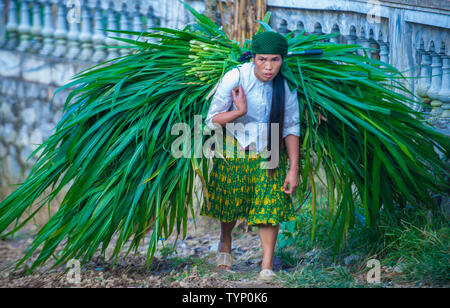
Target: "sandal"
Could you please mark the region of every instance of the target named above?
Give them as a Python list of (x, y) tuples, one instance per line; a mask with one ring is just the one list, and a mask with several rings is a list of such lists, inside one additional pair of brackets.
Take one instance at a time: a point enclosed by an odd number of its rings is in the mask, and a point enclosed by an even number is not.
[(273, 270), (269, 269), (262, 269), (260, 273), (258, 278), (261, 280), (266, 281), (272, 281), (276, 275)]
[(216, 258), (216, 266), (219, 267), (224, 267), (227, 269), (231, 269), (232, 267), (232, 257), (230, 253), (220, 252), (218, 252)]

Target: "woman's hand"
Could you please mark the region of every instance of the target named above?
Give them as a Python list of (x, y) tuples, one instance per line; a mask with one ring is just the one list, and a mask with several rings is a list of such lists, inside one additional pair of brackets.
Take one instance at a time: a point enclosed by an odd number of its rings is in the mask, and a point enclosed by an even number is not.
[(246, 97), (243, 89), (242, 86), (240, 86), (232, 90), (232, 94), (234, 103), (235, 103), (236, 107), (240, 114), (245, 115), (247, 112), (247, 106)]
[[(291, 194), (295, 192), (299, 184), (298, 172), (295, 170), (291, 169), (287, 172), (285, 181), (283, 187), (283, 191), (287, 194)], [(288, 187), (288, 183), (289, 185), (289, 190)]]
[(238, 118), (246, 114), (247, 112), (247, 106), (246, 97), (243, 88), (240, 86), (232, 90), (232, 94), (233, 100), (237, 108), (236, 110), (232, 110), (224, 112), (217, 114), (212, 118), (212, 122), (224, 126), (228, 123), (235, 121)]

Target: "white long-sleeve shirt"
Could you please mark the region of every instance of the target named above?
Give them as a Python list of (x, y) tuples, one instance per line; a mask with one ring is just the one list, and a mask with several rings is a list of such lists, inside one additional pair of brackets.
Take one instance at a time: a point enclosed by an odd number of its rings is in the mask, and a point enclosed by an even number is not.
[[(250, 147), (250, 149), (254, 149), (259, 153), (268, 145), (268, 134), (272, 96), (272, 90), (273, 80), (265, 82), (259, 80), (255, 75), (254, 71), (255, 63), (249, 62), (241, 65), (229, 71), (225, 74), (220, 82), (211, 102), (205, 123), (209, 128), (214, 129), (214, 125), (220, 125), (212, 122), (212, 118), (217, 114), (237, 109), (232, 97), (232, 90), (241, 85), (245, 93), (248, 113), (234, 120), (234, 130), (229, 130), (237, 140), (242, 148)], [(300, 136), (299, 108), (296, 89), (291, 92), (285, 79), (284, 83), (285, 89), (285, 110), (284, 119), (283, 138), (290, 134)]]

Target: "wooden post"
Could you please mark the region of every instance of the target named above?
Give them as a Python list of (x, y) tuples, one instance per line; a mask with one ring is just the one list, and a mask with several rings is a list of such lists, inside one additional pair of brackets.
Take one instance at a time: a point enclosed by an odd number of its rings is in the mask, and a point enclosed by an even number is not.
[(226, 0), (227, 7), (228, 11), (228, 34), (231, 38), (232, 37), (233, 31), (233, 14), (232, 5), (230, 0)]
[(234, 25), (233, 38), (236, 40), (238, 40), (238, 33), (239, 27), (238, 29), (239, 11), (239, 4), (237, 0), (235, 0), (234, 3)]
[(239, 7), (240, 13), (239, 23), (240, 25), (240, 32), (238, 38), (242, 46), (244, 41), (245, 41), (246, 23), (246, 13), (247, 5), (246, 7), (247, 1), (248, 0), (241, 0), (240, 5), (240, 9)]
[(227, 28), (225, 20), (224, 10), (223, 7), (222, 0), (218, 0), (218, 4), (220, 12), (221, 22), (223, 29), (224, 32), (227, 33)]

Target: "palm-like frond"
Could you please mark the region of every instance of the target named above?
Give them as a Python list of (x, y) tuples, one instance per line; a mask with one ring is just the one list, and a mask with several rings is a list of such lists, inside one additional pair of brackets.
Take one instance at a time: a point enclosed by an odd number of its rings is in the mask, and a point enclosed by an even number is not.
[[(149, 263), (156, 251), (158, 239), (174, 232), (185, 235), (188, 214), (193, 212), (193, 181), (198, 174), (205, 184), (208, 179), (207, 158), (194, 158), (194, 144), (189, 158), (174, 158), (171, 154), (171, 144), (179, 136), (171, 134), (171, 127), (178, 122), (187, 123), (194, 132), (194, 115), (206, 115), (211, 94), (223, 74), (238, 64), (236, 60), (248, 44), (242, 48), (228, 37), (211, 21), (187, 6), (196, 19), (196, 23), (180, 30), (153, 27), (153, 32), (110, 31), (160, 40), (158, 44), (115, 38), (133, 46), (136, 52), (107, 65), (99, 65), (76, 75), (72, 81), (57, 91), (76, 86), (66, 100), (64, 114), (55, 131), (31, 156), (42, 150), (41, 155), (24, 182), (0, 204), (0, 233), (4, 237), (19, 230), (35, 213), (7, 232), (8, 226), (18, 221), (44, 191), (51, 186), (51, 192), (37, 210), (53, 199), (66, 184), (71, 185), (58, 210), (36, 235), (25, 256), (17, 263), (18, 267), (42, 245), (42, 249), (31, 269), (43, 264), (53, 255), (56, 259), (55, 266), (74, 258), (87, 262), (100, 247), (103, 254), (115, 235), (116, 239), (113, 257), (117, 256), (127, 241), (132, 240), (128, 252), (137, 250), (147, 231), (152, 230), (147, 257)], [(328, 36), (306, 35), (302, 33), (288, 33), (289, 51), (294, 54), (308, 49), (321, 48), (324, 55), (312, 57), (293, 56), (286, 58), (299, 86), (298, 90), (301, 119), (301, 154), (305, 162), (300, 172), (304, 192), (308, 181), (314, 186), (313, 178), (320, 166), (325, 170), (326, 178), (322, 180), (329, 190), (330, 216), (344, 218), (339, 230), (343, 234), (354, 224), (356, 201), (360, 199), (369, 228), (376, 225), (379, 211), (383, 207), (389, 211), (397, 204), (430, 205), (432, 192), (445, 193), (444, 165), (435, 148), (448, 157), (450, 146), (449, 138), (434, 131), (424, 120), (421, 114), (412, 110), (406, 103), (413, 101), (407, 89), (401, 84), (402, 76), (396, 69), (382, 62), (355, 54), (360, 45), (343, 45), (323, 42)], [(65, 245), (61, 252), (54, 256), (55, 249), (65, 239)], [(311, 164), (313, 154), (317, 158), (315, 166)], [(327, 119), (321, 122), (320, 115)]]

